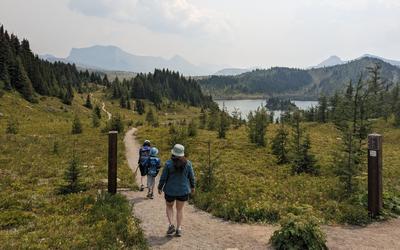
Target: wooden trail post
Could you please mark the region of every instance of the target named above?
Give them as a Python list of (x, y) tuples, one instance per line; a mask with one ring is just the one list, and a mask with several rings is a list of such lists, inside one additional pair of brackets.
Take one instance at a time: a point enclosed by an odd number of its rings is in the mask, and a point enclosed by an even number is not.
[(112, 194), (116, 194), (117, 188), (117, 138), (118, 132), (116, 131), (110, 131), (109, 133), (109, 137), (108, 148), (109, 146), (108, 153), (108, 192)]
[(382, 181), (382, 136), (378, 134), (369, 134), (368, 137), (368, 209), (371, 215), (375, 216), (379, 214), (383, 206), (382, 197), (383, 188)]

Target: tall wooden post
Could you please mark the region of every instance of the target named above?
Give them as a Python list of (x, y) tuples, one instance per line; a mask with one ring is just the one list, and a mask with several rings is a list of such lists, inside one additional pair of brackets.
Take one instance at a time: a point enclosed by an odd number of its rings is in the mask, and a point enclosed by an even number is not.
[(115, 194), (117, 190), (117, 138), (118, 132), (116, 131), (111, 131), (109, 132), (109, 136), (108, 163), (108, 192), (112, 194)]
[(375, 216), (379, 214), (383, 206), (382, 197), (383, 188), (382, 181), (382, 136), (378, 134), (369, 134), (368, 137), (368, 209), (371, 215)]

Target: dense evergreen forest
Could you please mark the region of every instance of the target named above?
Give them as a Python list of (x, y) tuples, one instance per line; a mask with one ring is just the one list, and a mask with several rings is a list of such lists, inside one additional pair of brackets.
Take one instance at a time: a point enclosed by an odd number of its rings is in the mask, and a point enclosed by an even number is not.
[(164, 99), (186, 103), (195, 106), (209, 106), (212, 102), (211, 97), (204, 96), (197, 82), (190, 78), (185, 78), (178, 73), (167, 70), (157, 70), (152, 74), (140, 74), (133, 78), (129, 79), (125, 79), (121, 81), (117, 78), (110, 82), (106, 74), (99, 72), (79, 71), (74, 64), (59, 62), (52, 63), (41, 59), (31, 51), (28, 40), (24, 39), (21, 41), (13, 34), (10, 35), (1, 25), (0, 30), (0, 89), (11, 90), (16, 90), (27, 100), (31, 102), (37, 102), (37, 94), (45, 96), (52, 96), (59, 97), (65, 104), (71, 104), (74, 96), (74, 90), (80, 93), (90, 91), (88, 87), (88, 83), (94, 83), (98, 85), (104, 85), (110, 90), (112, 98), (121, 98), (121, 107), (126, 107), (130, 106), (129, 99), (147, 99), (153, 102), (158, 106), (162, 103)]
[(103, 80), (98, 73), (90, 73), (87, 71), (79, 72), (75, 65), (59, 62), (51, 63), (41, 59), (31, 51), (29, 41), (24, 38), (21, 42), (15, 34), (9, 34), (2, 25), (0, 28), (0, 88), (7, 90), (17, 90), (26, 99), (31, 102), (37, 102), (36, 94), (59, 97), (65, 104), (70, 104), (73, 98), (74, 89), (82, 92), (83, 87), (82, 83), (87, 82), (93, 82), (98, 84), (102, 84)]
[(170, 71), (167, 69), (159, 70), (155, 69), (154, 73), (144, 74), (138, 74), (135, 78), (127, 79), (123, 79), (121, 82), (117, 77), (109, 86), (112, 98), (120, 98), (121, 103), (121, 107), (128, 107), (129, 99), (147, 99), (153, 102), (158, 108), (165, 99), (172, 101), (176, 101), (189, 104), (193, 106), (204, 106), (209, 107), (213, 103), (211, 97), (203, 95), (200, 87), (195, 79), (182, 77), (178, 72)]
[(391, 82), (396, 82), (400, 80), (400, 68), (382, 61), (378, 59), (365, 57), (345, 64), (322, 68), (308, 69), (307, 70), (286, 68), (274, 68), (263, 70), (256, 70), (236, 76), (213, 76), (201, 80), (200, 84), (205, 92), (219, 98), (224, 98), (241, 95), (244, 96), (248, 95), (267, 96), (287, 96), (316, 99), (321, 95), (332, 95), (337, 91), (344, 90), (346, 83), (350, 81), (357, 81), (361, 74), (363, 81), (368, 76), (367, 68), (377, 64), (381, 66), (380, 72), (383, 78)]

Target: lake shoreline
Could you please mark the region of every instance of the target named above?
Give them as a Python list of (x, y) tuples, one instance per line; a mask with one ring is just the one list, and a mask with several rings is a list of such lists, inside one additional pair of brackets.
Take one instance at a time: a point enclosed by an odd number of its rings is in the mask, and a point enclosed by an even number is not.
[[(270, 97), (268, 96), (237, 96), (233, 97), (212, 97), (212, 100), (215, 101), (223, 101), (227, 100), (231, 101), (248, 100), (258, 100), (262, 99), (265, 100)], [(292, 96), (288, 97), (282, 96), (283, 97), (275, 96), (283, 99), (289, 99), (293, 101), (295, 100), (298, 101), (318, 101), (318, 98), (306, 97), (302, 97)]]
[[(241, 113), (243, 118), (246, 118), (250, 112), (254, 112), (258, 108), (266, 105), (266, 99), (238, 99), (234, 100), (230, 99), (224, 99), (220, 100), (215, 100), (215, 101), (221, 109), (224, 108), (231, 114), (237, 108)], [(290, 101), (297, 106), (300, 110), (306, 110), (312, 107), (316, 107), (319, 103), (316, 101), (306, 101), (295, 99)], [(278, 119), (284, 111), (278, 110), (269, 110), (274, 113), (274, 120)]]

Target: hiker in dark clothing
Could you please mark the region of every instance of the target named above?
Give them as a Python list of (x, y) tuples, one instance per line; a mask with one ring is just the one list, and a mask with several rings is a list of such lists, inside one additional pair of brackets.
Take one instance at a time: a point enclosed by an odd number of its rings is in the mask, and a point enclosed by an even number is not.
[(139, 156), (138, 163), (141, 175), (141, 182), (140, 191), (143, 191), (144, 189), (143, 180), (144, 178), (147, 174), (147, 166), (150, 156), (151, 144), (149, 140), (145, 140), (143, 145), (140, 149), (139, 152)]
[[(167, 231), (167, 235), (172, 235), (174, 232), (177, 237), (181, 236), (182, 231), (181, 227), (183, 219), (183, 210), (185, 202), (188, 201), (190, 194), (195, 192), (195, 180), (194, 173), (191, 162), (184, 157), (184, 146), (177, 143), (171, 151), (172, 155), (170, 160), (167, 161), (164, 168), (159, 182), (158, 189), (159, 195), (164, 191), (166, 203), (166, 214), (169, 222), (169, 226)], [(176, 205), (176, 211), (177, 223), (176, 229), (173, 223), (173, 209), (175, 203)]]

